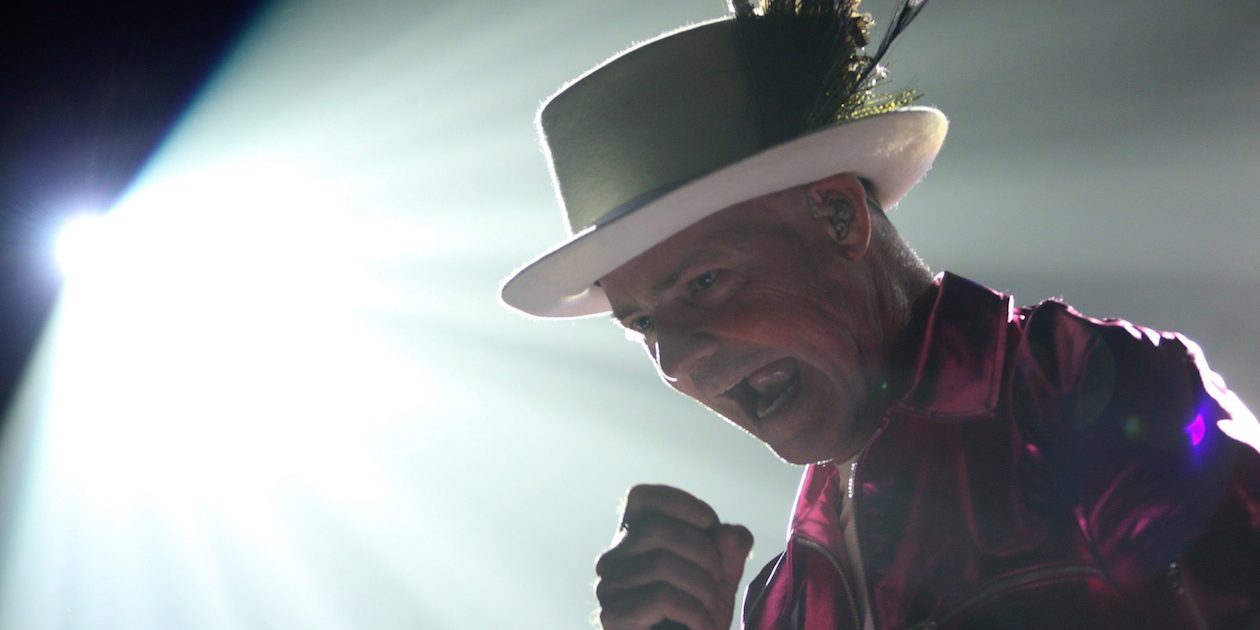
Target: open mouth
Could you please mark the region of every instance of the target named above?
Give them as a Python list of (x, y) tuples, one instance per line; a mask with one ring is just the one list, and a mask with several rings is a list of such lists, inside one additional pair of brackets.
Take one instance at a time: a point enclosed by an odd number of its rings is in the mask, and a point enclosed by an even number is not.
[(747, 414), (759, 420), (766, 420), (789, 403), (797, 392), (799, 380), (799, 365), (794, 358), (783, 358), (770, 363), (752, 372), (727, 392), (728, 396), (737, 401)]

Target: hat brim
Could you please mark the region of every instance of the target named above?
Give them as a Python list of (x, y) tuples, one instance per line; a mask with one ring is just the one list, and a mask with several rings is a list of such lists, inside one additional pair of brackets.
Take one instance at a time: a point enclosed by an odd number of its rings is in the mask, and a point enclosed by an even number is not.
[(523, 266), (504, 282), (500, 296), (507, 305), (540, 318), (574, 318), (600, 314), (611, 310), (607, 298), (595, 282), (613, 270), (707, 216), (738, 203), (845, 172), (871, 180), (878, 200), (886, 208), (891, 208), (927, 173), (945, 138), (949, 122), (941, 111), (928, 107), (909, 107), (821, 129), (758, 153), (672, 189), (664, 195), (608, 223), (588, 228)]

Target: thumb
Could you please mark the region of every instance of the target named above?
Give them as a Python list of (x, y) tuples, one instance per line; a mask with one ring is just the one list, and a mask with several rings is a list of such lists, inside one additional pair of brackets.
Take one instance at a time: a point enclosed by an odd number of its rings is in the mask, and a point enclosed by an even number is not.
[(719, 524), (716, 535), (716, 544), (721, 558), (723, 586), (729, 589), (737, 588), (743, 573), (745, 564), (751, 550), (754, 540), (753, 536), (747, 528), (741, 525), (733, 524)]

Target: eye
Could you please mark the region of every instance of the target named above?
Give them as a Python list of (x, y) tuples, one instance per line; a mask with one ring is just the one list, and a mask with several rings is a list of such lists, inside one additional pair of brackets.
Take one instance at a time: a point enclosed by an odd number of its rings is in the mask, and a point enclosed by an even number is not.
[(709, 271), (697, 277), (691, 281), (692, 288), (697, 291), (702, 291), (710, 288), (717, 282), (719, 275), (719, 271)]
[(646, 333), (652, 328), (653, 320), (651, 316), (644, 315), (631, 320), (628, 327), (633, 330), (640, 333)]

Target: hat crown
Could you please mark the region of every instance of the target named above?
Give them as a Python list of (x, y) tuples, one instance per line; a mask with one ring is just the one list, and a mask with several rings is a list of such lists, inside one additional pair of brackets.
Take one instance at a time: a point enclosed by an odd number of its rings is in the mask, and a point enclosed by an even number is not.
[(627, 51), (589, 72), (553, 96), (540, 112), (539, 121), (557, 188), (572, 233), (615, 219), (675, 187), (776, 145), (827, 126), (903, 107), (918, 97), (911, 90), (880, 96), (872, 89), (883, 74), (879, 62), (892, 39), (911, 21), (923, 4), (921, 0), (908, 0), (895, 15), (888, 32), (873, 57), (863, 53), (871, 18), (857, 12), (858, 0), (764, 0), (759, 3), (735, 2), (735, 18), (713, 21), (671, 33)]
[(569, 84), (545, 103), (538, 121), (558, 194), (573, 236), (516, 271), (502, 286), (502, 301), (520, 311), (543, 317), (577, 317), (606, 311), (610, 307), (597, 279), (708, 215), (754, 198), (841, 173), (850, 173), (872, 182), (876, 199), (889, 209), (927, 172), (947, 132), (947, 119), (936, 109), (906, 106), (918, 95), (905, 91), (887, 95), (874, 93), (882, 72), (879, 62), (891, 42), (925, 5), (924, 0), (902, 0), (875, 54), (866, 54), (868, 17), (855, 12), (858, 0), (758, 0), (734, 0), (735, 17), (688, 27), (628, 50)]
[(540, 112), (539, 125), (548, 150), (554, 181), (568, 220), (569, 230), (575, 234), (599, 223), (609, 221), (682, 182), (693, 179), (758, 151), (761, 147), (751, 109), (751, 87), (737, 52), (733, 20), (726, 19), (679, 31), (633, 49), (590, 72), (552, 97)]

